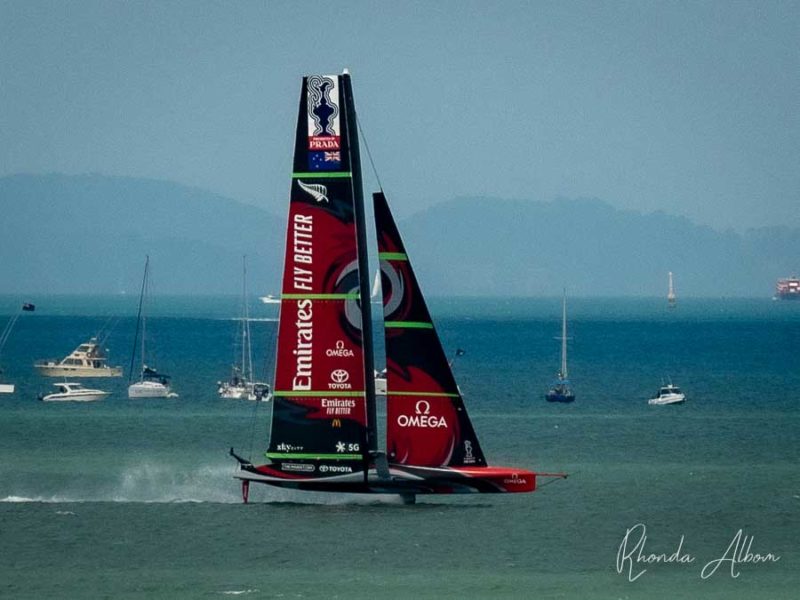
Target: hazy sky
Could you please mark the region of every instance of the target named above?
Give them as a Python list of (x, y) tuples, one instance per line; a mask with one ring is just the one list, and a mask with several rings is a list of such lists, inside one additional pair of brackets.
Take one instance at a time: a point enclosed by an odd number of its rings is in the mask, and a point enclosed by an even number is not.
[[(430, 2), (317, 2), (299, 1), (161, 2), (0, 0), (0, 176), (20, 172), (97, 173), (166, 179), (210, 190), (284, 214), (301, 75), (352, 70), (358, 113), (382, 182), (400, 217), (463, 194), (551, 201), (556, 197), (598, 197), (620, 208), (680, 214), (717, 228), (786, 224), (800, 226), (800, 2)], [(365, 154), (365, 183), (373, 184)]]

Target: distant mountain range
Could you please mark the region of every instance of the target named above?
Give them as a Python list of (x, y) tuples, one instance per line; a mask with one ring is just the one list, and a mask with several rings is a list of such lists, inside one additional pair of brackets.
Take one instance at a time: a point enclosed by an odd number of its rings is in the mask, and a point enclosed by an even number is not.
[[(674, 271), (678, 296), (770, 296), (776, 279), (800, 271), (800, 230), (783, 227), (752, 229), (743, 234), (716, 231), (680, 217), (618, 210), (600, 200), (584, 199), (546, 202), (484, 198), (459, 198), (437, 205), (400, 222), (400, 229), (427, 295), (531, 296), (558, 295), (565, 286), (571, 295), (595, 296), (666, 295), (667, 271)], [(277, 293), (282, 265), (285, 219), (253, 206), (197, 189), (162, 181), (95, 175), (17, 175), (0, 178), (0, 293), (137, 293), (146, 253), (152, 257), (154, 294), (239, 294), (241, 283), (241, 255), (248, 254), (250, 288), (256, 293)]]
[(405, 221), (403, 227), (411, 253), (418, 247), (424, 255), (416, 260), (422, 279), (446, 284), (447, 293), (529, 296), (558, 295), (564, 287), (573, 296), (666, 296), (669, 270), (674, 272), (677, 296), (744, 297), (771, 297), (776, 278), (800, 271), (800, 230), (783, 227), (752, 229), (743, 234), (716, 231), (683, 218), (657, 212), (650, 214), (619, 210), (597, 199), (559, 200), (548, 202), (478, 198), (460, 198), (436, 206)]
[(151, 256), (153, 294), (197, 294), (240, 293), (242, 254), (248, 254), (249, 287), (256, 292), (277, 291), (281, 269), (278, 257), (285, 236), (283, 220), (258, 208), (200, 190), (162, 181), (106, 176), (19, 175), (0, 178), (0, 256), (0, 289), (4, 292), (75, 293), (138, 293), (146, 254)]

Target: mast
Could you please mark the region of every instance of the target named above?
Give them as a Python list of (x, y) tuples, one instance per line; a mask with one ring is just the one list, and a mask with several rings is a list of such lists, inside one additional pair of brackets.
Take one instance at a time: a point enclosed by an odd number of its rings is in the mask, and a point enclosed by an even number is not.
[(365, 210), (363, 197), (360, 154), (358, 139), (357, 120), (350, 75), (346, 68), (341, 77), (343, 86), (345, 110), (343, 116), (346, 128), (350, 133), (349, 145), (355, 219), (359, 281), (359, 289), (361, 317), (366, 408), (367, 416), (366, 440), (368, 452), (372, 454), (377, 453), (377, 421), (374, 371), (374, 347), (372, 329), (371, 304), (371, 293), (369, 277)]
[[(133, 371), (135, 360), (136, 349), (142, 323), (143, 304), (145, 292), (145, 286), (147, 278), (147, 273), (149, 261), (149, 255), (146, 255), (146, 261), (139, 302), (137, 316), (137, 322), (133, 345), (129, 370), (129, 374), (128, 383), (130, 384), (133, 378)], [(142, 355), (142, 365), (143, 365), (144, 339), (144, 334), (142, 329), (142, 345), (141, 349)], [(139, 374), (143, 373), (143, 366), (142, 367)]]
[(141, 358), (140, 381), (143, 381), (144, 377), (145, 363), (145, 349), (146, 327), (146, 298), (148, 291), (149, 254), (146, 259), (145, 272), (144, 272), (141, 302), (142, 310), (141, 314), (142, 324), (141, 351)]
[(567, 337), (566, 314), (566, 293), (564, 289), (562, 304), (562, 331), (561, 338), (562, 342), (561, 363), (561, 376), (564, 380), (568, 378), (567, 363)]
[(242, 320), (242, 377), (249, 382), (253, 382), (252, 369), (252, 356), (250, 335), (249, 314), (247, 299), (247, 282), (246, 255), (243, 255), (243, 273)]

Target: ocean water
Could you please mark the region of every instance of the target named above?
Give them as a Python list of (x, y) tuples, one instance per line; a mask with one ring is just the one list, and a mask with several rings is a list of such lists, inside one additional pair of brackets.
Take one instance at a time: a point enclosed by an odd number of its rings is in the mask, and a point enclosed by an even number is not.
[[(171, 374), (179, 399), (129, 401), (125, 395), (126, 379), (86, 381), (114, 392), (106, 401), (87, 404), (43, 404), (35, 398), (53, 384), (33, 371), (34, 360), (62, 356), (104, 326), (114, 325), (106, 341), (112, 364), (129, 365), (137, 300), (130, 297), (0, 298), (0, 325), (24, 300), (37, 303), (37, 312), (22, 314), (0, 359), (7, 379), (17, 384), (17, 394), (0, 396), (0, 597), (12, 598), (798, 598), (800, 566), (800, 304), (734, 299), (681, 299), (677, 310), (667, 310), (663, 299), (570, 299), (570, 373), (578, 399), (571, 405), (548, 405), (542, 398), (559, 364), (560, 299), (431, 299), (431, 310), (447, 350), (465, 349), (453, 367), (489, 462), (571, 474), (530, 494), (419, 497), (417, 505), (403, 506), (397, 498), (300, 493), (252, 485), (250, 505), (243, 505), (228, 448), (256, 457), (266, 448), (270, 405), (217, 399), (214, 383), (229, 374), (239, 298), (154, 298), (149, 323), (160, 368)], [(256, 363), (264, 374), (271, 369), (276, 307), (252, 305)], [(706, 563), (726, 556), (740, 529), (746, 552), (780, 559), (760, 563), (723, 561), (712, 577), (700, 577)], [(679, 554), (687, 563), (644, 562), (616, 559), (628, 529), (630, 554), (644, 526), (647, 538), (643, 556)], [(668, 378), (687, 391), (683, 406), (650, 407), (645, 400)]]

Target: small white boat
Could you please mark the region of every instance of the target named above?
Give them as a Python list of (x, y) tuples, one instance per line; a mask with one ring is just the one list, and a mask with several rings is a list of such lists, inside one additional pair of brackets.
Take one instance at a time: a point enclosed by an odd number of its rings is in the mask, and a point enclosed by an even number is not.
[(39, 399), (46, 402), (57, 401), (67, 401), (86, 402), (102, 400), (110, 394), (102, 390), (85, 388), (79, 383), (69, 383), (65, 382), (53, 384), (59, 391), (46, 395), (40, 395)]
[(15, 384), (1, 383), (0, 384), (0, 393), (13, 394), (15, 390)]
[(653, 405), (660, 405), (679, 404), (685, 402), (685, 394), (676, 386), (670, 383), (670, 384), (665, 385), (660, 388), (657, 396), (648, 400), (648, 404)]
[(230, 380), (226, 382), (218, 382), (218, 393), (221, 398), (226, 399), (260, 401), (266, 402), (271, 400), (270, 386), (266, 383), (252, 382), (239, 378), (234, 374)]
[(265, 295), (267, 296), (263, 296), (259, 297), (259, 299), (262, 303), (267, 304), (280, 304), (281, 301), (280, 298), (273, 295)]
[(387, 369), (384, 369), (379, 372), (375, 370), (375, 391), (376, 395), (383, 396), (387, 396)]
[(128, 397), (131, 399), (148, 398), (177, 398), (178, 394), (171, 391), (167, 378), (162, 375), (160, 379), (148, 379), (144, 378), (140, 381), (132, 384), (128, 387)]
[(34, 366), (42, 376), (53, 377), (79, 377), (83, 378), (96, 377), (118, 377), (122, 375), (122, 367), (111, 367), (106, 364), (107, 357), (95, 337), (86, 342), (81, 344), (71, 353), (61, 361), (51, 360), (36, 362)]

